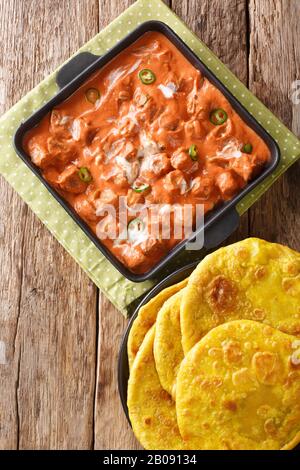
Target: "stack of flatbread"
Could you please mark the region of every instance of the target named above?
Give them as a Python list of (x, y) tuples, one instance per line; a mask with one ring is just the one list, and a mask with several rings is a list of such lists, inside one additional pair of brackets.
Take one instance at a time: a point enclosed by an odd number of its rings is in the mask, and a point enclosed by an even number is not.
[(130, 372), (128, 387), (128, 410), (134, 433), (144, 448), (153, 450), (242, 449), (292, 449), (300, 442), (300, 254), (284, 246), (252, 238), (219, 249), (202, 260), (189, 278), (162, 291), (141, 308), (132, 326), (128, 341), (128, 353)]

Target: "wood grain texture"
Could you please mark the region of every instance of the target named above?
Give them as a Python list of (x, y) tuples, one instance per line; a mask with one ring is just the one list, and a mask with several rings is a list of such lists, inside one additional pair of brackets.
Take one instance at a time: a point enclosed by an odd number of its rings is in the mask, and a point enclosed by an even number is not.
[[(1, 300), (0, 319), (1, 329), (0, 340), (5, 341), (7, 365), (0, 365), (0, 408), (0, 448), (90, 448), (93, 444), (93, 405), (95, 385), (96, 336), (96, 288), (73, 260), (12, 191), (5, 182), (1, 179), (1, 218)], [(1, 95), (6, 99), (1, 111), (7, 109), (23, 95), (96, 33), (98, 29), (98, 2), (49, 0), (38, 2), (26, 0), (21, 2), (0, 0), (1, 42), (4, 46), (1, 56)]]
[(213, 52), (247, 85), (247, 51), (246, 0), (226, 0), (221, 2), (218, 0), (172, 0), (172, 8)]
[[(213, 52), (229, 67), (232, 72), (236, 74), (241, 81), (247, 85), (248, 79), (247, 14), (247, 0), (228, 0), (221, 2), (218, 0), (203, 0), (200, 2), (197, 0), (172, 0), (172, 8)], [(227, 239), (223, 244), (233, 243), (248, 236), (249, 230), (249, 226), (248, 213), (241, 217), (240, 224), (236, 232)]]
[(95, 409), (95, 449), (107, 450), (112, 449), (138, 449), (139, 446), (125, 417), (118, 394), (117, 377), (117, 370), (118, 354), (121, 341), (127, 322), (114, 308), (104, 295), (100, 294), (99, 311), (99, 332), (98, 355), (97, 382)]
[(127, 8), (132, 5), (136, 1), (132, 0), (99, 0), (99, 30), (103, 29), (107, 25)]
[[(0, 378), (0, 449), (61, 449), (136, 449), (140, 447), (135, 439), (122, 411), (117, 389), (117, 360), (120, 343), (127, 322), (102, 294), (98, 295), (96, 288), (70, 257), (5, 182), (0, 177), (0, 277)], [(300, 8), (298, 0), (172, 0), (172, 7), (231, 70), (291, 128), (300, 135), (300, 110), (290, 100), (291, 82), (300, 76), (299, 18)], [(0, 42), (3, 46), (0, 62), (0, 114), (5, 111), (31, 88), (130, 5), (133, 0), (0, 0)], [(295, 166), (242, 218), (240, 228), (229, 241), (240, 239), (251, 234), (289, 244), (299, 250), (299, 198), (295, 197), (299, 190), (299, 165)]]
[[(18, 329), (19, 307), (21, 291), (22, 274), (23, 238), (25, 219), (28, 210), (23, 202), (17, 197), (12, 189), (0, 177), (0, 193), (1, 197), (0, 214), (0, 274), (1, 278), (0, 293), (0, 339), (2, 346), (0, 368), (0, 449), (9, 449), (16, 448), (18, 444), (18, 411), (16, 395), (19, 372), (19, 349), (16, 343), (16, 337)], [(2, 114), (13, 102), (21, 97), (22, 89), (21, 78), (17, 75), (14, 85), (9, 78), (9, 71), (16, 65), (11, 53), (16, 47), (16, 31), (19, 26), (16, 16), (16, 9), (12, 7), (10, 3), (2, 0), (0, 4), (0, 43), (4, 48), (3, 52), (0, 57), (0, 113)], [(8, 26), (8, 18), (15, 22), (16, 30)]]
[(18, 413), (18, 406), (16, 398), (20, 367), (19, 358), (19, 347), (17, 340), (19, 313), (19, 308), (21, 292), (24, 221), (27, 214), (27, 208), (14, 194), (12, 189), (1, 179), (0, 184), (1, 203), (0, 208), (0, 277), (1, 281), (0, 294), (0, 339), (1, 343), (0, 376), (0, 449), (12, 449), (18, 446), (18, 428), (19, 424)]
[[(300, 2), (296, 0), (251, 0), (249, 4), (250, 30), (249, 87), (286, 125), (294, 131), (296, 135), (300, 136), (300, 105), (294, 105), (291, 100), (291, 90), (293, 81), (300, 78), (300, 28), (299, 24), (300, 10)], [(252, 235), (262, 237), (270, 241), (274, 241), (286, 244), (295, 249), (300, 251), (300, 240), (299, 236), (300, 226), (300, 207), (299, 192), (300, 166), (299, 162), (290, 168), (254, 206), (249, 210), (250, 222), (250, 230)]]

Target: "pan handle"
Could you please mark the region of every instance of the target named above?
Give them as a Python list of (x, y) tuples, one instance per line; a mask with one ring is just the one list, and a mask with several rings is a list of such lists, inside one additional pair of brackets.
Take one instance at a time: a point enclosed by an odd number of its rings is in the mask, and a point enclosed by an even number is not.
[(89, 52), (81, 52), (74, 57), (70, 60), (57, 72), (56, 79), (57, 84), (60, 89), (64, 87), (69, 83), (80, 73), (95, 62), (101, 56), (97, 56)]
[(213, 224), (205, 231), (204, 238), (204, 247), (208, 250), (215, 248), (228, 238), (239, 226), (240, 218), (235, 206), (228, 211), (224, 217), (220, 219), (217, 223)]

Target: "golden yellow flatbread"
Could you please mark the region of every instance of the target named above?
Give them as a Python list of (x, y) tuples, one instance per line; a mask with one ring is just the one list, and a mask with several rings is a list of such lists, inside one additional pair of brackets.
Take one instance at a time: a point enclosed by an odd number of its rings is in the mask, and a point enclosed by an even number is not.
[(300, 339), (261, 323), (248, 320), (241, 320), (227, 323), (217, 327), (208, 333), (185, 357), (178, 372), (176, 395), (176, 405), (178, 425), (183, 439), (191, 449), (267, 449), (290, 449), (300, 442)]
[(181, 315), (182, 343), (185, 354), (211, 329), (222, 323), (238, 319), (248, 319), (266, 323), (287, 333), (300, 336), (300, 254), (285, 246), (271, 243), (255, 238), (250, 238), (229, 246), (222, 248), (207, 256), (197, 267), (190, 277), (181, 302)]
[(145, 305), (140, 308), (138, 315), (131, 328), (128, 340), (128, 354), (129, 368), (131, 369), (133, 362), (146, 334), (156, 321), (157, 315), (160, 309), (166, 300), (187, 285), (188, 278), (178, 283), (163, 290), (153, 298)]
[(178, 429), (176, 416), (175, 403), (167, 392), (162, 388), (156, 371), (153, 352), (153, 345), (155, 333), (155, 324), (146, 335), (133, 364), (128, 384), (128, 405), (129, 415), (134, 433), (136, 437), (145, 449), (150, 450), (181, 450), (186, 448), (183, 442)]
[(154, 353), (156, 368), (162, 386), (175, 400), (176, 388), (176, 383), (177, 373), (181, 362), (184, 357), (181, 341), (180, 316), (180, 306), (183, 290), (183, 289), (167, 300), (161, 308), (158, 314), (156, 324), (156, 330), (154, 344)]

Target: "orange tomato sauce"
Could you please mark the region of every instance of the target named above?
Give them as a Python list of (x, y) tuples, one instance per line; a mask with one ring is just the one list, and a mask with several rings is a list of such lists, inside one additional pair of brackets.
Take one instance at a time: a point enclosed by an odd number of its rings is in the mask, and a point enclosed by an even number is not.
[[(261, 138), (242, 120), (219, 90), (208, 81), (178, 50), (165, 36), (157, 32), (148, 32), (100, 70), (95, 73), (71, 96), (59, 105), (24, 137), (24, 148), (34, 162), (41, 170), (43, 176), (75, 210), (97, 236), (113, 223), (117, 222), (117, 236), (100, 240), (127, 268), (136, 273), (145, 273), (154, 266), (180, 241), (172, 235), (167, 239), (150, 235), (143, 231), (143, 236), (120, 238), (120, 229), (118, 207), (120, 195), (125, 198), (129, 223), (135, 217), (130, 209), (140, 203), (144, 209), (160, 203), (163, 208), (174, 204), (185, 205), (203, 204), (205, 213), (238, 194), (247, 183), (260, 173), (270, 159), (270, 151)], [(140, 72), (145, 69), (150, 70), (150, 83), (143, 83)], [(113, 216), (102, 213), (108, 203), (115, 208), (117, 215)], [(213, 123), (215, 110), (221, 110), (221, 122)], [(172, 223), (179, 223), (172, 218)]]

